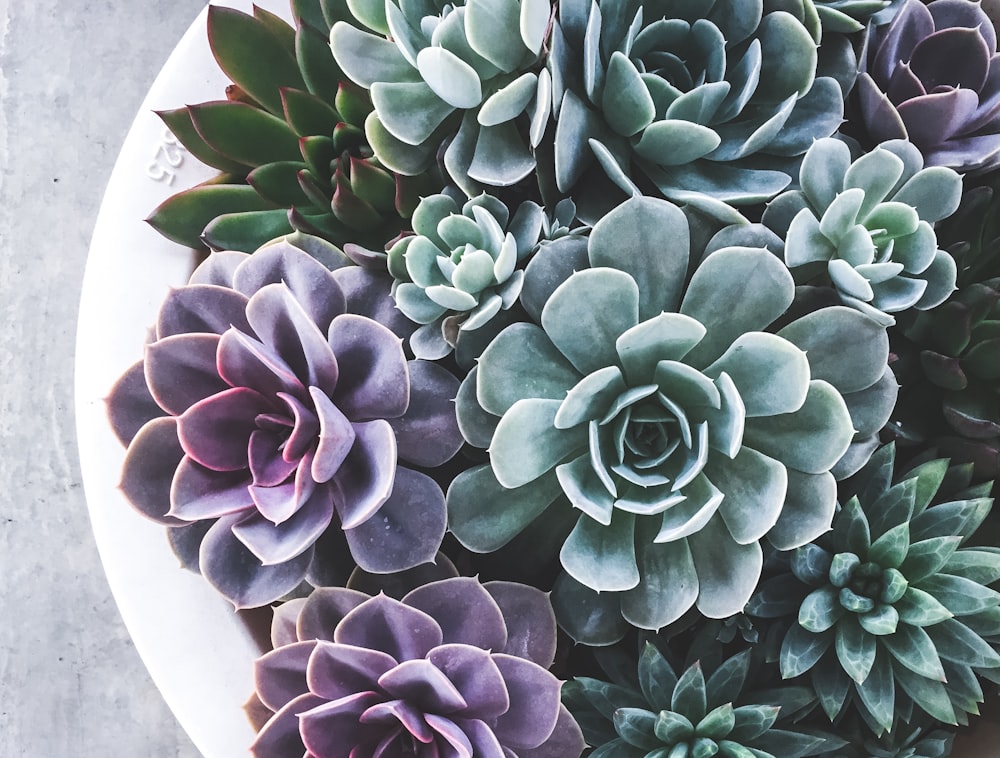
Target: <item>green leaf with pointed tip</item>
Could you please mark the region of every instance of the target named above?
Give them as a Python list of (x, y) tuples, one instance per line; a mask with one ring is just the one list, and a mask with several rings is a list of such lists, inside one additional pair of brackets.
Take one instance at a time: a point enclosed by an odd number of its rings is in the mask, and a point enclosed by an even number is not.
[(729, 702), (715, 708), (707, 714), (696, 726), (695, 732), (697, 736), (714, 740), (718, 740), (728, 736), (735, 725), (735, 718), (733, 704)]
[(158, 232), (171, 240), (187, 247), (196, 248), (205, 247), (201, 237), (206, 226), (219, 215), (266, 210), (273, 206), (265, 200), (250, 186), (216, 184), (198, 186), (173, 195), (156, 208), (147, 220)]
[(298, 173), (306, 168), (305, 163), (290, 161), (281, 161), (266, 164), (253, 170), (247, 177), (247, 182), (264, 198), (284, 208), (296, 207), (301, 208), (307, 208), (311, 206), (311, 202), (302, 189), (298, 180)]
[(508, 0), (470, 0), (466, 4), (465, 30), (469, 43), (473, 50), (505, 72), (510, 73), (524, 61), (527, 51), (519, 35), (510, 33), (520, 27), (520, 12), (519, 3)]
[(634, 278), (614, 269), (594, 268), (576, 273), (556, 289), (543, 308), (541, 321), (546, 333), (561, 353), (583, 374), (617, 363), (616, 341), (619, 336), (638, 323), (639, 291)]
[(277, 209), (223, 214), (213, 219), (204, 229), (203, 238), (213, 250), (231, 250), (252, 253), (258, 249), (265, 243), (292, 232), (293, 228), (289, 220), (287, 210)]
[(909, 523), (903, 523), (892, 528), (876, 539), (871, 546), (867, 559), (878, 564), (883, 568), (900, 568), (907, 555), (910, 544)]
[[(610, 645), (624, 637), (629, 628), (628, 623), (621, 617), (618, 594), (612, 593), (597, 593), (581, 584), (565, 573), (561, 573), (556, 580), (550, 599), (560, 627), (575, 641), (583, 644), (599, 646)], [(641, 707), (646, 704), (637, 696), (636, 705)]]
[(911, 585), (906, 591), (901, 599), (894, 604), (902, 622), (909, 625), (923, 627), (932, 626), (952, 617), (952, 613), (932, 595)]
[(750, 658), (750, 651), (744, 651), (725, 660), (709, 677), (706, 683), (706, 694), (707, 702), (710, 706), (717, 703), (731, 703), (737, 699), (742, 691), (749, 672)]
[(381, 125), (397, 139), (408, 145), (418, 146), (428, 140), (434, 132), (454, 111), (454, 107), (440, 98), (428, 85), (422, 82), (375, 82), (371, 88), (371, 97)]
[(642, 530), (643, 524), (640, 520), (639, 535), (640, 543), (636, 548), (637, 563), (641, 578), (638, 586), (625, 592), (621, 597), (621, 613), (630, 624), (645, 629), (657, 630), (677, 620), (692, 607), (697, 597), (699, 584), (687, 540), (680, 540), (664, 544), (653, 543), (649, 530)]
[(627, 137), (633, 136), (651, 124), (656, 114), (654, 102), (634, 64), (621, 52), (616, 51), (612, 55), (608, 66), (601, 104), (603, 112), (608, 123), (617, 133)]
[(346, 4), (354, 18), (369, 29), (379, 34), (389, 36), (389, 29), (386, 19), (385, 3), (378, 0), (346, 0)]
[(617, 708), (613, 715), (613, 723), (618, 734), (630, 745), (645, 750), (652, 750), (661, 744), (653, 732), (657, 717), (653, 712), (639, 708)]
[(939, 573), (925, 578), (919, 582), (919, 588), (935, 597), (952, 613), (957, 616), (970, 615), (1000, 605), (1000, 593), (971, 580), (962, 577)]
[(329, 25), (324, 17), (321, 3), (314, 0), (291, 0), (290, 5), (296, 23), (306, 24), (311, 26), (317, 30), (325, 33), (329, 33)]
[[(811, 36), (802, 24), (789, 13), (779, 11), (767, 14), (762, 19), (756, 34), (761, 44), (762, 58), (759, 87), (753, 98), (754, 102), (777, 103), (794, 94), (804, 96), (812, 86), (817, 59), (817, 47)], [(784, 65), (789, 60), (797, 61), (795, 66)]]
[(911, 540), (916, 541), (938, 536), (951, 535), (961, 536), (967, 539), (977, 530), (990, 511), (992, 501), (987, 497), (940, 504), (929, 508), (911, 520)]
[(781, 647), (779, 661), (782, 677), (786, 679), (800, 675), (810, 670), (830, 647), (833, 643), (835, 635), (831, 632), (816, 634), (807, 631), (797, 624), (793, 624), (786, 634)]
[(672, 696), (671, 705), (671, 710), (686, 717), (693, 724), (697, 724), (705, 717), (707, 709), (706, 690), (706, 684), (700, 662), (696, 662), (681, 674)]
[(209, 102), (189, 107), (193, 125), (206, 142), (228, 159), (254, 167), (276, 161), (286, 160), (291, 161), (302, 160), (298, 137), (284, 120), (252, 106), (237, 102)]
[(927, 629), (929, 635), (934, 643), (939, 655), (943, 659), (979, 668), (995, 668), (1000, 666), (1000, 656), (994, 648), (973, 632), (959, 620), (952, 618), (944, 621)]
[(699, 581), (699, 594), (697, 605), (700, 612), (710, 618), (724, 618), (741, 611), (752, 595), (759, 579), (763, 564), (763, 557), (760, 545), (756, 542), (745, 545), (737, 544), (729, 533), (721, 517), (717, 515), (708, 522), (704, 528), (688, 537)]
[[(707, 328), (706, 337), (688, 356), (685, 362), (698, 368), (708, 365), (722, 354), (743, 333), (764, 329), (786, 311), (794, 296), (794, 282), (786, 267), (776, 256), (763, 249), (729, 248), (710, 254), (698, 267), (685, 293), (680, 312), (696, 319)], [(743, 295), (734, 301), (727, 293), (740, 291)]]
[(892, 198), (896, 201), (912, 206), (916, 211), (921, 219), (932, 224), (949, 216), (958, 209), (962, 193), (962, 178), (953, 170), (943, 166), (934, 166), (923, 169), (909, 179)]
[[(334, 59), (329, 43), (329, 35), (314, 29), (307, 25), (301, 25), (296, 33), (295, 44), (296, 56), (303, 80), (308, 91), (326, 102), (332, 103), (336, 100), (339, 83), (348, 79)], [(349, 123), (354, 123), (359, 126), (363, 120), (355, 121), (347, 119)]]
[(427, 170), (433, 162), (434, 156), (438, 145), (431, 143), (418, 146), (412, 146), (397, 138), (389, 132), (379, 119), (377, 112), (373, 111), (368, 116), (365, 122), (365, 135), (378, 160), (387, 168), (397, 173), (409, 176), (415, 176)]
[(184, 148), (200, 161), (225, 173), (229, 173), (239, 176), (244, 176), (249, 167), (244, 164), (229, 159), (210, 146), (195, 129), (188, 107), (174, 110), (159, 111), (155, 112), (180, 141)]
[(775, 335), (762, 332), (749, 332), (738, 336), (725, 353), (704, 370), (707, 375), (716, 379), (723, 371), (728, 374), (739, 391), (748, 418), (792, 413), (799, 410), (805, 401), (810, 387), (809, 365), (805, 353), (789, 342)]
[(800, 173), (800, 182), (804, 193), (814, 209), (826, 209), (844, 188), (844, 178), (851, 164), (850, 151), (845, 142), (831, 138), (823, 138), (816, 141), (803, 158)]
[(821, 707), (831, 721), (835, 719), (844, 706), (849, 692), (852, 688), (852, 681), (840, 666), (835, 656), (825, 656), (811, 671), (810, 680), (814, 688)]
[(904, 164), (900, 158), (887, 150), (877, 148), (873, 151), (863, 155), (853, 162), (844, 175), (844, 189), (858, 188), (863, 192), (863, 201), (858, 208), (857, 217), (865, 219), (877, 205), (887, 199), (892, 190), (903, 175)]
[(942, 683), (911, 672), (905, 667), (900, 664), (893, 665), (894, 681), (906, 695), (913, 699), (915, 705), (936, 719), (947, 724), (956, 724), (955, 712), (946, 687)]
[(806, 630), (817, 634), (832, 628), (843, 616), (845, 612), (839, 601), (839, 592), (835, 587), (825, 586), (813, 591), (803, 600), (798, 613), (798, 623)]
[(627, 389), (620, 367), (614, 366), (607, 366), (588, 375), (568, 391), (555, 419), (556, 428), (565, 429), (595, 419), (603, 418), (615, 399)]
[(778, 520), (767, 536), (772, 545), (779, 550), (789, 550), (806, 544), (828, 531), (833, 519), (837, 503), (837, 489), (835, 477), (828, 472), (817, 475), (806, 474), (789, 468), (786, 497)]
[[(583, 426), (566, 430), (557, 429), (554, 425), (554, 419), (561, 403), (557, 400), (531, 398), (517, 401), (503, 416), (498, 424), (490, 447), (491, 463), (498, 481), (504, 486), (512, 489), (525, 485), (553, 469), (560, 463), (581, 453), (587, 446), (587, 430)], [(480, 385), (486, 380), (480, 372)]]
[(899, 663), (920, 676), (939, 681), (944, 682), (946, 678), (936, 648), (924, 629), (904, 623), (899, 626), (895, 634), (887, 636), (881, 641), (884, 646), (895, 658)]
[(322, 135), (331, 135), (340, 120), (340, 115), (323, 100), (316, 96), (302, 90), (286, 89), (282, 91), (283, 110), (286, 121), (299, 136)]
[(643, 321), (657, 316), (665, 311), (676, 311), (682, 290), (689, 260), (689, 226), (686, 218), (679, 208), (664, 200), (646, 197), (635, 197), (618, 206), (595, 224), (590, 237), (588, 252), (592, 267), (608, 267), (618, 269), (631, 275), (639, 288), (639, 319)]
[(890, 730), (892, 725), (895, 707), (895, 684), (892, 665), (889, 657), (883, 653), (878, 656), (871, 668), (871, 672), (863, 682), (855, 685), (856, 690), (864, 706), (877, 724), (884, 730)]
[(641, 136), (633, 149), (641, 157), (659, 166), (673, 167), (686, 165), (712, 152), (720, 143), (720, 135), (712, 128), (691, 122), (677, 119), (669, 119), (654, 122), (644, 129)]
[(731, 461), (719, 456), (710, 456), (704, 471), (711, 483), (721, 491), (723, 496), (719, 512), (731, 539), (739, 545), (755, 544), (777, 521), (787, 490), (787, 475), (785, 467), (777, 461), (750, 448), (744, 446)]
[(955, 554), (960, 542), (960, 538), (952, 536), (932, 538), (911, 544), (906, 557), (900, 568), (903, 573), (911, 584), (915, 584), (926, 578), (935, 574), (943, 568)]
[(491, 95), (487, 98), (478, 112), (477, 117), (478, 122), (484, 126), (491, 126), (512, 120), (522, 113), (534, 97), (537, 89), (538, 78), (536, 74), (530, 72), (526, 72), (512, 82)]
[(560, 550), (560, 560), (565, 570), (577, 581), (598, 592), (621, 592), (636, 587), (641, 580), (636, 561), (634, 545), (635, 533), (635, 515), (616, 510), (609, 526), (602, 525), (585, 515), (581, 516)]
[(960, 576), (983, 585), (994, 584), (1000, 577), (1000, 554), (996, 548), (983, 547), (981, 548), (960, 550), (949, 557), (944, 567), (944, 573)]
[(848, 618), (836, 627), (836, 650), (838, 659), (846, 673), (857, 683), (862, 683), (869, 676), (876, 658), (876, 645), (875, 638), (864, 630), (855, 620)]
[[(467, 170), (468, 178), (492, 186), (510, 186), (526, 178), (535, 168), (535, 158), (525, 143), (515, 123), (509, 121), (497, 125), (480, 127), (476, 137), (472, 158)], [(450, 167), (452, 178), (456, 178)]]
[(507, 328), (494, 339), (479, 359), (479, 381), (477, 395), (479, 402), (485, 410), (498, 416), (504, 415), (516, 401), (527, 398), (545, 398), (562, 400), (568, 392), (582, 377), (562, 355), (542, 329), (532, 324), (518, 323)]
[(458, 475), (447, 490), (449, 528), (461, 544), (474, 552), (485, 553), (494, 551), (505, 545), (524, 530), (562, 493), (554, 473), (544, 475), (528, 486), (512, 490), (502, 487), (496, 479), (489, 464), (467, 469)]
[[(274, 115), (280, 115), (283, 111), (279, 89), (283, 87), (306, 88), (292, 50), (261, 21), (239, 11), (221, 6), (210, 6), (208, 16), (208, 35), (212, 51), (220, 67), (231, 80)], [(268, 66), (259, 65), (260, 60), (268, 60)]]
[(423, 288), (416, 284), (403, 282), (397, 286), (393, 295), (397, 308), (412, 321), (421, 324), (430, 324), (438, 319), (446, 313), (447, 308), (430, 299)]
[(694, 727), (690, 720), (685, 715), (669, 710), (663, 709), (659, 714), (654, 731), (656, 736), (662, 741), (671, 744), (687, 740), (693, 735)]
[(898, 612), (890, 605), (880, 603), (873, 610), (858, 616), (858, 620), (862, 628), (870, 634), (880, 637), (890, 636), (896, 632), (899, 622)]
[(657, 711), (661, 711), (669, 708), (672, 699), (672, 695), (677, 683), (677, 675), (663, 656), (654, 645), (647, 641), (643, 646), (643, 650), (638, 663), (638, 674), (640, 687), (649, 705)]
[(428, 47), (420, 50), (416, 58), (417, 66), (424, 81), (438, 97), (453, 108), (466, 109), (474, 108), (482, 102), (483, 92), (479, 77), (474, 69), (449, 50), (441, 47)]
[(350, 79), (368, 90), (376, 82), (415, 82), (420, 80), (419, 74), (407, 61), (394, 43), (385, 39), (361, 30), (345, 22), (337, 22), (331, 31), (330, 43), (336, 62)]
[(777, 719), (780, 707), (768, 705), (751, 705), (734, 707), (734, 726), (729, 735), (732, 739), (742, 742), (751, 742), (772, 727)]

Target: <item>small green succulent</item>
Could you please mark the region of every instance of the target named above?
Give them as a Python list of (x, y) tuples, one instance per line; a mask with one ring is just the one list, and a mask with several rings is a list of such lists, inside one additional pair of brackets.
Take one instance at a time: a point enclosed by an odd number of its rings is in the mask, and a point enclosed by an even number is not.
[(223, 172), (218, 178), (169, 197), (148, 219), (152, 226), (172, 240), (188, 246), (251, 252), (270, 240), (295, 230), (325, 238), (335, 243), (358, 242), (380, 247), (399, 232), (421, 195), (438, 190), (441, 183), (430, 174), (399, 177), (373, 156), (362, 129), (372, 106), (367, 92), (345, 80), (327, 46), (328, 15), (347, 10), (342, 0), (300, 0), (293, 4), (296, 27), (257, 7), (251, 16), (230, 8), (212, 5), (208, 12), (208, 37), (217, 62), (234, 83), (227, 100), (213, 101), (158, 113), (186, 149), (200, 161)]
[(713, 666), (694, 663), (678, 674), (652, 643), (647, 642), (638, 663), (637, 683), (624, 686), (590, 678), (577, 678), (563, 686), (563, 701), (581, 725), (586, 741), (595, 748), (589, 758), (792, 758), (818, 755), (844, 743), (840, 740), (805, 729), (794, 723), (795, 716), (811, 702), (809, 688), (788, 686), (754, 692), (747, 686), (752, 684), (750, 650), (740, 653)]
[(507, 186), (526, 178), (535, 168), (535, 159), (522, 134), (522, 124), (532, 148), (539, 144), (549, 115), (551, 86), (539, 60), (548, 33), (551, 10), (548, 0), (473, 0), (458, 3), (355, 0), (349, 4), (354, 18), (333, 24), (329, 40), (337, 62), (350, 79), (370, 91), (375, 110), (366, 120), (365, 131), (378, 159), (395, 171), (407, 175), (424, 171), (433, 163), (441, 145), (450, 139), (443, 161), (453, 181), (471, 197), (482, 191), (482, 186)]
[(927, 310), (941, 304), (955, 289), (956, 267), (954, 259), (938, 247), (933, 225), (957, 209), (962, 191), (962, 179), (955, 171), (941, 166), (924, 168), (921, 154), (912, 144), (899, 140), (887, 142), (852, 162), (848, 145), (833, 138), (817, 140), (805, 154), (800, 171), (800, 189), (782, 193), (769, 204), (762, 222), (784, 239), (784, 258), (799, 283), (831, 283), (843, 302), (888, 326), (896, 322), (890, 314), (910, 309)]
[(896, 712), (914, 707), (947, 724), (965, 723), (967, 713), (977, 713), (984, 694), (976, 675), (996, 680), (1000, 674), (997, 640), (1000, 633), (1000, 594), (988, 586), (1000, 578), (1000, 548), (962, 547), (988, 514), (992, 500), (983, 496), (930, 505), (949, 470), (947, 460), (930, 461), (905, 474), (899, 483), (891, 484), (895, 455), (893, 445), (882, 447), (852, 483), (858, 489), (836, 516), (830, 532), (791, 553), (789, 571), (766, 581), (748, 605), (747, 613), (760, 617), (794, 616), (780, 649), (781, 674), (788, 679), (808, 673), (822, 707), (832, 720), (852, 702), (877, 735), (892, 728)]
[(504, 203), (485, 193), (460, 206), (450, 195), (438, 194), (422, 199), (412, 218), (414, 235), (403, 237), (388, 250), (388, 267), (395, 280), (393, 293), (397, 306), (408, 318), (422, 325), (409, 340), (418, 358), (437, 359), (450, 353), (463, 333), (481, 330), (503, 310), (508, 310), (518, 301), (524, 278), (523, 263), (537, 246), (547, 220), (541, 207), (530, 201), (521, 204), (512, 217)]
[(706, 617), (723, 618), (740, 611), (755, 587), (762, 567), (762, 538), (784, 549), (804, 544), (828, 529), (836, 499), (835, 468), (853, 446), (856, 429), (870, 435), (886, 421), (897, 391), (886, 366), (888, 342), (883, 328), (856, 311), (839, 306), (812, 313), (771, 332), (794, 298), (792, 277), (777, 257), (762, 248), (729, 247), (704, 258), (685, 289), (684, 280), (689, 264), (689, 228), (683, 212), (664, 200), (636, 197), (601, 218), (585, 241), (586, 257), (570, 258), (556, 242), (536, 253), (524, 285), (541, 280), (550, 292), (540, 310), (540, 325), (521, 322), (507, 327), (487, 347), (456, 398), (460, 425), (469, 443), (489, 449), (490, 463), (461, 472), (449, 489), (450, 525), (457, 539), (475, 552), (490, 552), (504, 545), (551, 508), (569, 528), (559, 554), (565, 573), (553, 597), (561, 623), (578, 641), (613, 641), (624, 633), (624, 620), (645, 629), (661, 629), (695, 605)]
[[(842, 119), (843, 93), (835, 79), (816, 75), (817, 42), (799, 19), (784, 10), (765, 10), (763, 0), (659, 0), (650, 3), (637, 0), (561, 1), (548, 64), (552, 76), (555, 125), (553, 162), (555, 185), (588, 209), (608, 206), (608, 179), (627, 195), (652, 189), (677, 202), (693, 203), (723, 218), (739, 218), (730, 205), (754, 204), (773, 197), (789, 183), (798, 160), (816, 137), (833, 134)], [(852, 54), (843, 68), (850, 73), (857, 67)]]
[(898, 720), (891, 729), (879, 736), (874, 736), (863, 720), (857, 719), (839, 724), (838, 731), (847, 738), (848, 744), (824, 754), (819, 758), (949, 758), (956, 735), (954, 731), (927, 717), (917, 714), (910, 722)]

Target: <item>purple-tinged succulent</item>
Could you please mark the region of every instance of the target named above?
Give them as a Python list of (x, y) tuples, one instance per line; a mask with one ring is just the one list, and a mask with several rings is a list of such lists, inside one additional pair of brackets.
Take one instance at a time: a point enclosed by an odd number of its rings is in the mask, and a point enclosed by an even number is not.
[(851, 120), (853, 131), (860, 131), (873, 144), (893, 139), (908, 139), (924, 154), (925, 164), (947, 166), (961, 172), (992, 170), (1000, 164), (1000, 59), (997, 55), (997, 31), (979, 3), (968, 0), (937, 0), (926, 5), (916, 0), (908, 0), (886, 29), (873, 32), (855, 93), (856, 112)]
[(271, 633), (275, 649), (255, 662), (256, 696), (276, 714), (263, 726), (251, 750), (256, 758), (343, 758), (350, 756), (437, 758), (577, 758), (585, 748), (580, 729), (560, 701), (561, 682), (547, 671), (555, 656), (556, 622), (546, 595), (537, 589), (509, 582), (479, 583), (476, 579), (458, 577), (425, 584), (398, 600), (380, 594), (374, 597), (346, 588), (319, 588), (307, 599), (279, 607)]
[[(313, 561), (341, 560), (344, 553), (369, 572), (394, 572), (432, 560), (445, 531), (445, 506), (440, 486), (429, 476), (397, 464), (397, 459), (428, 468), (449, 460), (462, 444), (452, 407), (459, 380), (435, 364), (406, 360), (399, 335), (372, 318), (391, 306), (387, 280), (345, 264), (333, 272), (288, 240), (266, 246), (251, 256), (240, 253), (215, 253), (192, 277), (188, 285), (172, 291), (163, 304), (145, 357), (120, 380), (109, 401), (112, 420), (128, 444), (121, 487), (142, 514), (170, 527), (188, 526), (197, 549), (197, 565), (206, 578), (238, 607), (264, 606), (296, 588), (309, 573), (324, 575)], [(313, 548), (337, 517), (347, 542), (320, 552)], [(295, 238), (295, 242), (334, 261), (340, 251), (315, 239)], [(190, 539), (174, 540), (193, 552)]]

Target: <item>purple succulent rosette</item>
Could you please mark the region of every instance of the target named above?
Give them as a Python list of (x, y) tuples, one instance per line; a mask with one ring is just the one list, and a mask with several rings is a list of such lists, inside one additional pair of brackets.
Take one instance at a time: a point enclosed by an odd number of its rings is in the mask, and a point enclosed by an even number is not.
[(947, 166), (961, 172), (994, 170), (1000, 163), (1000, 59), (997, 54), (996, 30), (979, 3), (968, 0), (937, 0), (926, 5), (918, 0), (907, 0), (887, 27), (873, 32), (855, 93), (856, 110), (850, 127), (867, 135), (869, 144), (895, 139), (907, 139), (922, 151), (926, 165)]
[[(208, 581), (238, 607), (258, 607), (283, 597), (312, 573), (327, 577), (315, 564), (343, 559), (345, 554), (369, 572), (397, 572), (432, 560), (445, 533), (445, 504), (440, 486), (429, 476), (397, 462), (432, 468), (450, 459), (462, 444), (452, 405), (459, 381), (439, 365), (405, 359), (400, 337), (381, 323), (397, 323), (388, 295), (389, 281), (350, 264), (332, 245), (296, 236), (297, 244), (344, 264), (332, 271), (287, 239), (268, 245), (254, 254), (216, 253), (195, 271), (188, 285), (171, 291), (162, 306), (143, 360), (124, 375), (108, 400), (112, 421), (128, 446), (120, 487), (141, 514), (185, 533), (173, 542), (197, 557), (196, 564)], [(336, 542), (335, 517), (347, 542)], [(319, 551), (314, 546), (326, 533), (332, 536)]]
[(509, 582), (480, 583), (477, 579), (456, 577), (426, 584), (397, 600), (380, 593), (374, 597), (346, 588), (319, 588), (307, 599), (284, 604), (277, 610), (271, 632), (275, 649), (255, 662), (256, 695), (275, 715), (263, 726), (251, 750), (255, 758), (346, 758), (350, 756), (442, 758), (577, 758), (585, 747), (580, 729), (560, 701), (561, 682), (548, 671), (556, 651), (556, 624), (547, 596), (537, 589)]

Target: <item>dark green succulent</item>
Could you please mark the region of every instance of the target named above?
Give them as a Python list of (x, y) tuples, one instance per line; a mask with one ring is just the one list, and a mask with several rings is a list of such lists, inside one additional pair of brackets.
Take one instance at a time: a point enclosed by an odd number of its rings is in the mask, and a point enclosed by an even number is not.
[(875, 736), (861, 718), (839, 724), (838, 731), (848, 740), (848, 744), (824, 754), (819, 758), (948, 758), (951, 754), (956, 732), (931, 719), (918, 715), (909, 722), (898, 720), (891, 729), (880, 736)]
[(799, 172), (800, 189), (785, 192), (769, 203), (762, 222), (784, 239), (784, 258), (799, 283), (832, 285), (842, 302), (889, 326), (896, 322), (892, 314), (910, 309), (927, 310), (941, 304), (955, 290), (956, 261), (938, 247), (933, 224), (949, 216), (958, 208), (963, 180), (953, 169), (937, 166), (924, 168), (922, 155), (912, 144), (899, 140), (887, 142), (854, 160), (846, 143), (831, 138), (818, 140), (807, 151)]
[(754, 692), (750, 650), (740, 653), (713, 666), (696, 661), (679, 675), (652, 643), (646, 643), (638, 664), (638, 677), (634, 685), (615, 684), (591, 678), (577, 678), (563, 686), (563, 701), (580, 724), (588, 744), (595, 748), (589, 758), (798, 758), (818, 755), (844, 742), (806, 729), (794, 723), (795, 716), (809, 704), (812, 696), (807, 687), (787, 686)]
[(335, 243), (358, 242), (380, 247), (399, 232), (421, 196), (440, 189), (440, 183), (427, 174), (399, 177), (373, 156), (364, 133), (364, 122), (373, 108), (368, 93), (347, 81), (333, 58), (326, 40), (330, 23), (347, 12), (343, 0), (295, 0), (296, 28), (256, 6), (252, 16), (221, 6), (209, 6), (208, 39), (219, 66), (233, 82), (226, 100), (206, 102), (158, 114), (190, 153), (203, 162), (223, 172), (219, 177), (170, 197), (154, 211), (148, 221), (165, 236), (184, 245), (251, 252), (272, 239), (295, 230), (323, 237)]
[[(570, 193), (588, 208), (608, 205), (605, 175), (628, 196), (646, 184), (673, 201), (694, 203), (726, 219), (738, 217), (729, 205), (752, 205), (771, 198), (789, 184), (796, 163), (815, 138), (833, 134), (842, 119), (843, 92), (835, 79), (817, 75), (817, 41), (803, 22), (785, 10), (768, 10), (762, 0), (648, 0), (572, 0), (560, 3), (548, 66), (551, 72), (556, 126), (554, 138), (554, 181), (561, 192)], [(842, 68), (849, 72), (856, 66), (852, 54)]]
[(966, 723), (966, 714), (977, 713), (984, 694), (977, 675), (997, 680), (1000, 670), (997, 642), (1000, 631), (1000, 594), (988, 586), (1000, 578), (1000, 548), (962, 547), (989, 513), (992, 500), (983, 496), (931, 504), (948, 472), (947, 460), (930, 461), (905, 474), (899, 482), (892, 485), (895, 451), (891, 444), (880, 449), (851, 483), (856, 491), (836, 516), (830, 532), (791, 553), (789, 571), (766, 581), (748, 605), (748, 614), (768, 618), (793, 617), (780, 649), (780, 670), (786, 679), (808, 674), (824, 711), (833, 720), (851, 703), (877, 735), (891, 729), (897, 714), (913, 708), (947, 724)]
[(548, 0), (471, 0), (467, 2), (355, 0), (349, 4), (353, 16), (333, 24), (329, 41), (338, 64), (352, 81), (370, 91), (375, 110), (365, 122), (365, 131), (378, 159), (400, 174), (417, 174), (431, 166), (445, 141), (444, 164), (453, 181), (472, 197), (486, 186), (507, 186), (526, 178), (536, 167), (532, 149), (540, 143), (551, 108), (551, 84), (541, 65), (542, 49), (548, 35), (551, 10)]
[[(496, 551), (550, 510), (567, 529), (559, 554), (565, 572), (553, 595), (560, 622), (577, 640), (607, 644), (623, 635), (625, 621), (645, 629), (660, 629), (696, 605), (705, 616), (722, 619), (740, 611), (755, 589), (762, 565), (762, 539), (786, 550), (807, 543), (830, 527), (841, 460), (854, 457), (856, 430), (871, 435), (886, 420), (896, 397), (895, 383), (886, 380), (887, 339), (882, 327), (856, 311), (836, 305), (771, 329), (795, 298), (791, 276), (778, 258), (763, 248), (727, 247), (705, 257), (685, 289), (684, 280), (690, 259), (688, 222), (680, 209), (664, 200), (635, 197), (602, 218), (584, 241), (584, 257), (571, 257), (558, 240), (537, 253), (527, 270), (524, 292), (538, 299), (540, 325), (520, 322), (505, 328), (487, 347), (457, 396), (458, 421), (469, 443), (489, 449), (490, 463), (461, 472), (449, 489), (450, 526), (457, 539), (475, 552)], [(857, 451), (862, 463), (871, 452), (864, 444)]]

